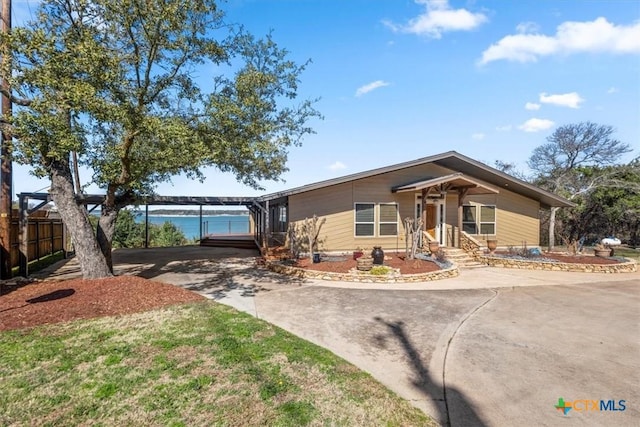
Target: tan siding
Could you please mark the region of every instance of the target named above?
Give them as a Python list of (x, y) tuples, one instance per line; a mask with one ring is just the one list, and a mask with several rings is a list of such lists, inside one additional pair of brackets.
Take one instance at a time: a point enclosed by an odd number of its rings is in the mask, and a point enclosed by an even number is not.
[[(405, 169), (337, 185), (289, 196), (289, 220), (295, 222), (316, 215), (327, 219), (320, 233), (320, 249), (327, 251), (351, 251), (358, 247), (371, 249), (375, 245), (380, 245), (387, 250), (396, 248), (403, 250), (405, 246), (403, 218), (415, 218), (415, 192), (397, 193), (390, 192), (392, 187), (438, 176), (449, 174), (453, 171), (434, 165), (428, 164)], [(497, 238), (500, 246), (519, 245), (524, 241), (531, 246), (537, 245), (539, 241), (538, 210), (539, 206), (537, 202), (503, 189), (498, 195), (467, 196), (465, 203), (495, 204), (497, 208), (496, 219)], [(398, 223), (398, 236), (388, 237), (354, 237), (354, 204), (356, 203), (397, 203), (399, 208)], [(448, 194), (446, 201), (445, 221), (449, 224), (448, 243), (453, 237), (452, 230), (457, 228), (457, 194)], [(376, 236), (378, 232), (378, 209), (376, 205)], [(476, 236), (483, 240), (485, 236)]]
[(540, 241), (539, 228), (539, 211), (540, 207), (538, 202), (512, 192), (506, 190), (502, 190), (498, 199), (498, 211), (497, 215), (498, 229), (498, 244), (501, 246), (510, 245), (521, 246), (525, 241), (528, 246), (538, 246)]
[[(289, 220), (293, 222), (312, 217), (314, 214), (328, 219), (320, 231), (321, 250), (336, 251), (351, 251), (358, 247), (371, 249), (375, 245), (381, 245), (385, 250), (405, 249), (403, 218), (408, 217), (414, 218), (414, 193), (391, 193), (391, 187), (453, 172), (449, 170), (435, 165), (423, 165), (368, 178), (289, 196)], [(376, 221), (376, 237), (354, 237), (354, 203), (397, 203), (399, 211), (398, 220), (398, 236), (386, 237), (377, 237), (378, 225)], [(376, 205), (376, 220), (378, 216), (378, 209)]]
[[(504, 189), (502, 189), (498, 195), (484, 195), (470, 196), (465, 199), (465, 204), (480, 205), (496, 205), (496, 236), (499, 246), (507, 246), (511, 245), (520, 246), (524, 241), (530, 246), (535, 246), (539, 245), (539, 221), (538, 216), (539, 206), (538, 202)], [(480, 234), (474, 237), (481, 242), (485, 242), (485, 236)]]

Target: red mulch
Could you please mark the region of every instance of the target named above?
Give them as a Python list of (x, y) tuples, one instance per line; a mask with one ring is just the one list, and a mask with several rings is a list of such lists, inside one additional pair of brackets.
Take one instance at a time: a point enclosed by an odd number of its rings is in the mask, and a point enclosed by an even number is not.
[[(421, 260), (406, 260), (404, 254), (390, 253), (385, 251), (385, 256), (384, 265), (393, 268), (399, 269), (401, 274), (417, 274), (440, 270), (440, 267), (433, 262)], [(312, 263), (310, 259), (306, 258), (297, 261), (296, 267), (317, 271), (333, 272), (342, 273), (346, 273), (355, 268), (357, 264), (351, 255), (344, 261), (322, 261), (319, 263)]]
[(46, 324), (59, 323), (73, 320), (127, 314), (145, 311), (170, 305), (204, 300), (203, 296), (174, 286), (134, 276), (118, 276), (109, 278), (90, 280), (78, 279), (63, 281), (53, 281), (35, 282), (13, 290), (7, 285), (3, 286), (3, 292), (10, 292), (0, 296), (0, 331), (25, 328)]

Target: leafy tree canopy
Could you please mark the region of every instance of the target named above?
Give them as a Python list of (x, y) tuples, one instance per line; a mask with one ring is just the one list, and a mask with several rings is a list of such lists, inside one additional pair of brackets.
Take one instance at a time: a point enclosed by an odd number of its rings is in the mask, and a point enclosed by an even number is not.
[[(39, 6), (37, 19), (0, 37), (1, 48), (13, 59), (2, 64), (1, 76), (11, 84), (15, 115), (2, 121), (16, 136), (14, 150), (15, 161), (33, 166), (34, 174), (51, 177), (51, 193), (64, 221), (72, 230), (72, 238), (86, 278), (107, 275), (94, 248), (99, 248), (108, 266), (116, 216), (120, 208), (151, 192), (156, 185), (179, 173), (202, 179), (201, 167), (212, 166), (234, 174), (238, 180), (258, 189), (262, 180), (276, 179), (285, 171), (288, 149), (300, 143), (304, 135), (311, 133), (308, 120), (320, 117), (312, 100), (296, 101), (300, 76), (307, 64), (295, 64), (270, 36), (260, 39), (248, 33), (240, 26), (227, 23), (215, 0), (44, 0)], [(99, 185), (106, 193), (96, 240), (89, 235), (92, 231), (86, 214), (76, 199), (83, 191), (72, 183), (72, 154), (77, 154), (78, 162), (91, 168), (93, 175), (90, 181)]]

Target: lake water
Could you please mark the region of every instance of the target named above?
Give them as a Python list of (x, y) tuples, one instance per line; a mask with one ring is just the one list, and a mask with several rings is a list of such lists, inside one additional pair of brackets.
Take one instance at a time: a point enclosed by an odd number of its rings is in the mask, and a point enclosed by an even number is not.
[[(202, 229), (203, 235), (210, 234), (236, 234), (249, 233), (249, 215), (211, 215), (213, 216), (202, 215), (203, 228)], [(149, 223), (154, 224), (161, 225), (165, 222), (171, 222), (182, 231), (187, 239), (200, 238), (200, 231), (199, 216), (191, 216), (149, 215)], [(138, 221), (144, 222), (144, 213), (138, 217)]]

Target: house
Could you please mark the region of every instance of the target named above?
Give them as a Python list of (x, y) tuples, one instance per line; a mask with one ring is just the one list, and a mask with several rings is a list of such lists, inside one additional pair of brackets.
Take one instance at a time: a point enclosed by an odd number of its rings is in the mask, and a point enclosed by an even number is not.
[(497, 239), (499, 246), (520, 245), (538, 246), (540, 241), (539, 210), (554, 207), (569, 207), (574, 205), (567, 200), (454, 151), (319, 182), (256, 198), (260, 214), (255, 216), (256, 227), (277, 241), (284, 242), (288, 225), (315, 216), (327, 219), (320, 232), (321, 251), (334, 252), (353, 251), (356, 247), (367, 248), (379, 246), (386, 250), (405, 250), (405, 218), (422, 218), (425, 235), (429, 240), (437, 240), (442, 246), (459, 247), (464, 236), (470, 236), (483, 247), (488, 239)]

